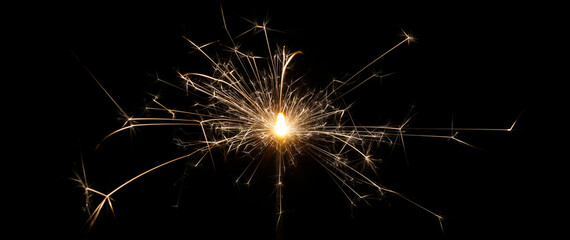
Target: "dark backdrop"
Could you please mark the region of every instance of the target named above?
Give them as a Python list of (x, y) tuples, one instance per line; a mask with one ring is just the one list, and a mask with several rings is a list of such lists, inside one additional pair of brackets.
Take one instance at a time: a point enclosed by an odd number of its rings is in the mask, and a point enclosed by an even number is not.
[[(83, 229), (87, 216), (82, 210), (82, 190), (69, 180), (75, 170), (80, 170), (82, 158), (94, 188), (108, 191), (129, 178), (157, 164), (184, 154), (190, 150), (175, 146), (173, 139), (186, 137), (180, 128), (146, 128), (112, 137), (95, 152), (93, 147), (106, 135), (122, 125), (121, 114), (83, 67), (87, 67), (128, 114), (145, 117), (145, 108), (157, 93), (168, 105), (183, 109), (194, 101), (166, 85), (156, 82), (156, 77), (177, 83), (176, 70), (210, 72), (209, 64), (181, 36), (187, 37), (198, 43), (227, 39), (223, 29), (219, 3), (179, 2), (118, 4), (96, 2), (51, 6), (34, 17), (26, 29), (43, 51), (31, 55), (29, 66), (49, 66), (49, 71), (39, 73), (42, 100), (38, 102), (40, 119), (49, 119), (43, 139), (48, 150), (41, 153), (41, 166), (55, 181), (39, 181), (40, 205), (29, 205), (33, 213), (23, 219), (26, 226), (47, 226), (45, 232), (76, 238), (130, 238), (153, 235), (162, 238), (314, 239), (319, 238), (355, 239), (404, 238), (453, 239), (526, 236), (532, 234), (549, 234), (548, 227), (557, 227), (547, 216), (552, 209), (546, 209), (552, 192), (547, 186), (558, 178), (548, 170), (553, 160), (550, 154), (554, 141), (542, 133), (556, 131), (547, 125), (552, 101), (544, 97), (553, 84), (544, 63), (550, 53), (543, 40), (548, 34), (537, 21), (541, 9), (525, 6), (461, 5), (456, 6), (430, 5), (413, 6), (385, 4), (345, 3), (316, 4), (284, 2), (263, 4), (222, 2), (232, 34), (248, 26), (246, 19), (262, 21), (269, 18), (268, 26), (282, 32), (270, 32), (271, 42), (305, 54), (295, 59), (295, 70), (305, 74), (308, 84), (318, 89), (334, 78), (345, 79), (403, 39), (401, 30), (413, 34), (418, 41), (399, 48), (364, 72), (362, 78), (374, 72), (396, 74), (367, 83), (344, 98), (346, 103), (354, 103), (351, 113), (359, 124), (397, 124), (413, 113), (412, 127), (450, 127), (452, 120), (455, 127), (508, 128), (522, 111), (514, 132), (460, 132), (458, 137), (482, 149), (477, 150), (452, 141), (406, 137), (407, 161), (399, 145), (391, 153), (380, 153), (383, 159), (377, 180), (389, 188), (400, 192), (445, 217), (443, 234), (436, 218), (396, 196), (352, 207), (324, 170), (309, 159), (298, 158), (298, 165), (288, 170), (284, 195), (285, 212), (282, 231), (275, 231), (276, 214), (270, 165), (247, 187), (234, 185), (233, 181), (240, 172), (239, 164), (218, 160), (215, 172), (210, 165), (188, 170), (183, 162), (171, 165), (136, 181), (114, 196), (116, 216), (105, 210), (91, 232)], [(253, 51), (263, 52), (266, 46), (253, 46)], [(259, 40), (261, 34), (246, 37)]]

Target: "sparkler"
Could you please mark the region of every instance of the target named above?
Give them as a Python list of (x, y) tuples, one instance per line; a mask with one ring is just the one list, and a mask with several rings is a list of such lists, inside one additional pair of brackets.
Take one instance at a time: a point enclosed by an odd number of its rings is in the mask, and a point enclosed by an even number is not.
[[(151, 111), (168, 113), (171, 117), (136, 117), (128, 116), (88, 69), (86, 69), (126, 118), (123, 126), (104, 137), (96, 148), (111, 136), (127, 130), (149, 126), (196, 126), (201, 130), (201, 138), (185, 144), (194, 146), (192, 151), (151, 168), (133, 177), (107, 193), (94, 189), (88, 183), (83, 164), (81, 174), (77, 174), (75, 179), (85, 191), (88, 213), (88, 227), (92, 227), (106, 205), (114, 215), (113, 195), (136, 180), (160, 168), (190, 157), (198, 159), (196, 166), (203, 160), (210, 158), (215, 169), (213, 150), (219, 149), (226, 153), (232, 152), (249, 157), (249, 162), (235, 182), (249, 184), (262, 163), (262, 155), (272, 151), (276, 168), (275, 180), (277, 213), (277, 226), (282, 221), (284, 174), (289, 167), (294, 166), (299, 155), (312, 159), (325, 169), (351, 204), (389, 194), (397, 196), (436, 218), (442, 228), (442, 216), (400, 193), (381, 185), (358, 166), (376, 171), (376, 163), (371, 146), (375, 144), (401, 145), (405, 152), (404, 137), (417, 137), (447, 139), (471, 147), (476, 147), (456, 137), (459, 131), (512, 131), (517, 120), (508, 128), (493, 129), (471, 128), (408, 128), (409, 117), (400, 125), (356, 126), (347, 108), (339, 104), (342, 97), (376, 76), (362, 77), (363, 73), (374, 64), (399, 47), (415, 39), (403, 31), (403, 39), (344, 81), (334, 80), (321, 90), (307, 91), (302, 78), (295, 78), (289, 75), (290, 64), (303, 52), (289, 50), (284, 46), (275, 50), (271, 46), (267, 22), (256, 24), (248, 30), (234, 37), (230, 33), (222, 10), (222, 20), (231, 44), (227, 45), (216, 41), (201, 45), (185, 37), (189, 44), (211, 64), (214, 73), (208, 74), (195, 72), (187, 73), (178, 72), (179, 77), (184, 81), (184, 85), (176, 87), (203, 100), (189, 110), (175, 110), (153, 99), (155, 106), (146, 108)], [(242, 51), (234, 41), (252, 31), (262, 32), (265, 39), (266, 56), (260, 56)], [(88, 204), (96, 195), (103, 199), (93, 208)], [(209, 53), (216, 45), (223, 50), (224, 56)], [(436, 134), (444, 130), (451, 133), (447, 135)], [(362, 188), (373, 189), (365, 194)]]

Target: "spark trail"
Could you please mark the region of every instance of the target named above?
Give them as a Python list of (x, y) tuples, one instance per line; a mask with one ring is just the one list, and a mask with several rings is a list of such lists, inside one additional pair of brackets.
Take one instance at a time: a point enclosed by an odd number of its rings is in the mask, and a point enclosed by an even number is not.
[[(508, 128), (409, 128), (407, 118), (399, 125), (358, 126), (353, 124), (348, 107), (342, 107), (340, 100), (345, 94), (354, 90), (373, 77), (363, 78), (362, 74), (371, 66), (399, 47), (414, 40), (409, 34), (404, 33), (404, 38), (344, 81), (333, 80), (322, 90), (307, 91), (302, 78), (293, 78), (288, 73), (291, 63), (303, 52), (289, 50), (285, 46), (272, 50), (267, 23), (256, 25), (232, 38), (222, 11), (223, 23), (230, 42), (228, 46), (217, 41), (199, 44), (185, 37), (189, 44), (211, 64), (213, 72), (209, 74), (197, 72), (177, 72), (184, 86), (179, 88), (201, 100), (189, 110), (177, 110), (160, 103), (156, 98), (152, 100), (156, 107), (147, 107), (150, 111), (167, 113), (170, 117), (129, 117), (89, 70), (85, 67), (89, 74), (98, 84), (126, 118), (125, 124), (102, 139), (97, 148), (108, 138), (126, 130), (150, 126), (173, 126), (178, 127), (193, 126), (201, 130), (201, 138), (190, 141), (194, 150), (179, 157), (166, 161), (135, 176), (106, 193), (93, 189), (87, 182), (85, 170), (74, 178), (84, 190), (87, 200), (93, 199), (93, 195), (98, 195), (103, 199), (94, 209), (89, 210), (88, 226), (92, 227), (106, 205), (114, 213), (112, 196), (136, 180), (163, 167), (190, 157), (199, 159), (197, 164), (205, 158), (210, 158), (215, 167), (213, 151), (218, 149), (225, 153), (233, 152), (248, 157), (249, 163), (237, 178), (236, 182), (250, 183), (261, 163), (262, 155), (269, 151), (274, 152), (277, 226), (282, 222), (284, 175), (287, 169), (293, 166), (300, 156), (314, 160), (327, 171), (351, 205), (372, 198), (380, 198), (385, 194), (391, 194), (404, 200), (437, 219), (443, 231), (442, 216), (404, 195), (379, 184), (374, 178), (375, 174), (369, 175), (356, 166), (363, 166), (376, 172), (376, 166), (372, 145), (391, 145), (400, 144), (405, 151), (404, 138), (417, 137), (447, 139), (470, 147), (474, 145), (457, 138), (458, 131), (512, 131), (516, 121)], [(241, 51), (235, 42), (236, 38), (243, 36), (249, 32), (262, 30), (268, 56), (259, 56)], [(451, 135), (439, 135), (444, 131), (449, 131)], [(365, 193), (362, 189), (372, 190)]]

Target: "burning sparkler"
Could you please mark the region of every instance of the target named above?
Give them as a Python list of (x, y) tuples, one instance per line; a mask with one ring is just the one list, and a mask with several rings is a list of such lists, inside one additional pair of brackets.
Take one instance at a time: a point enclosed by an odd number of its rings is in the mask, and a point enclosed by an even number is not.
[[(391, 145), (403, 142), (405, 137), (418, 137), (448, 139), (471, 147), (475, 146), (457, 138), (457, 131), (512, 131), (516, 121), (508, 128), (500, 129), (458, 128), (408, 128), (408, 118), (400, 125), (362, 126), (354, 125), (347, 107), (343, 107), (338, 103), (342, 97), (376, 76), (362, 77), (363, 73), (382, 58), (399, 47), (415, 39), (404, 31), (402, 40), (343, 81), (334, 80), (322, 90), (308, 91), (303, 86), (303, 78), (295, 78), (289, 75), (290, 64), (303, 52), (290, 50), (283, 46), (275, 50), (270, 45), (268, 23), (259, 24), (236, 36), (232, 36), (223, 17), (224, 26), (230, 41), (229, 46), (216, 41), (200, 45), (186, 37), (187, 42), (211, 64), (214, 73), (177, 73), (185, 84), (177, 87), (202, 99), (194, 108), (186, 111), (173, 109), (153, 99), (155, 105), (147, 110), (166, 112), (171, 117), (134, 117), (126, 115), (117, 102), (105, 91), (122, 113), (126, 120), (123, 126), (104, 137), (100, 144), (113, 135), (131, 129), (149, 126), (194, 126), (200, 129), (202, 137), (191, 142), (194, 149), (190, 152), (144, 171), (106, 193), (93, 189), (88, 183), (84, 171), (75, 178), (85, 191), (88, 202), (98, 195), (103, 199), (89, 211), (88, 226), (92, 227), (106, 205), (113, 212), (113, 195), (135, 180), (164, 166), (191, 157), (198, 159), (196, 166), (204, 159), (214, 160), (213, 150), (222, 149), (226, 152), (234, 152), (247, 156), (251, 160), (235, 181), (249, 184), (261, 163), (261, 155), (271, 149), (274, 153), (276, 172), (275, 182), (278, 225), (283, 213), (283, 176), (287, 168), (294, 165), (299, 155), (313, 159), (327, 171), (351, 204), (385, 194), (392, 194), (414, 205), (437, 219), (441, 225), (443, 217), (398, 192), (381, 185), (357, 166), (362, 165), (375, 171), (376, 164), (370, 145), (374, 143)], [(260, 56), (242, 51), (234, 41), (252, 31), (261, 31), (265, 40), (267, 56)], [(208, 53), (216, 46), (223, 49), (226, 56)], [(442, 130), (452, 130), (450, 135), (434, 134)], [(361, 193), (362, 188), (374, 189), (372, 193)]]

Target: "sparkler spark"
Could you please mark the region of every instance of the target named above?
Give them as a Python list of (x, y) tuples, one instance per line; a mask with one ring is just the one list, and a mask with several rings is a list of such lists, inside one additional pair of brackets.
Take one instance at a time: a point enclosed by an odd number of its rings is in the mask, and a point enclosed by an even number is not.
[[(412, 36), (404, 32), (404, 38), (344, 81), (334, 80), (321, 90), (307, 90), (302, 76), (295, 78), (289, 71), (291, 64), (302, 51), (291, 51), (284, 46), (275, 50), (271, 46), (267, 22), (256, 25), (233, 38), (223, 17), (223, 22), (230, 41), (229, 45), (215, 41), (204, 44), (199, 44), (185, 37), (189, 44), (211, 64), (213, 72), (209, 74), (200, 72), (178, 73), (184, 84), (174, 86), (189, 94), (193, 94), (199, 102), (190, 110), (174, 109), (153, 99), (155, 106), (147, 107), (149, 111), (166, 113), (170, 117), (133, 117), (126, 114), (90, 71), (86, 69), (126, 118), (123, 126), (104, 137), (98, 147), (108, 138), (126, 130), (150, 126), (196, 127), (200, 129), (201, 138), (179, 144), (194, 147), (191, 152), (164, 162), (133, 177), (107, 193), (94, 189), (87, 183), (85, 170), (74, 179), (84, 188), (86, 198), (91, 201), (96, 195), (102, 198), (101, 202), (93, 209), (88, 212), (88, 226), (92, 227), (106, 205), (114, 213), (112, 202), (114, 194), (139, 178), (160, 168), (190, 157), (197, 159), (196, 165), (208, 157), (214, 162), (213, 150), (219, 149), (226, 153), (233, 152), (248, 157), (249, 163), (237, 178), (236, 183), (250, 183), (262, 161), (262, 156), (268, 149), (274, 151), (276, 169), (275, 186), (278, 225), (284, 212), (283, 201), (284, 174), (289, 167), (294, 166), (300, 155), (314, 160), (327, 171), (351, 205), (373, 198), (380, 198), (385, 194), (392, 194), (408, 202), (436, 218), (443, 230), (441, 215), (398, 192), (382, 185), (358, 166), (362, 166), (375, 172), (377, 167), (372, 145), (401, 145), (405, 152), (404, 137), (417, 137), (447, 139), (471, 147), (476, 147), (456, 137), (459, 131), (498, 131), (511, 132), (517, 120), (507, 128), (408, 128), (409, 118), (397, 125), (392, 124), (373, 126), (355, 125), (348, 108), (340, 105), (342, 97), (377, 76), (362, 77), (363, 73), (381, 59), (399, 47), (414, 40)], [(234, 40), (256, 30), (262, 32), (266, 46), (265, 57), (241, 50)], [(224, 50), (213, 54), (209, 52), (216, 46)], [(441, 136), (440, 132), (450, 132)]]

